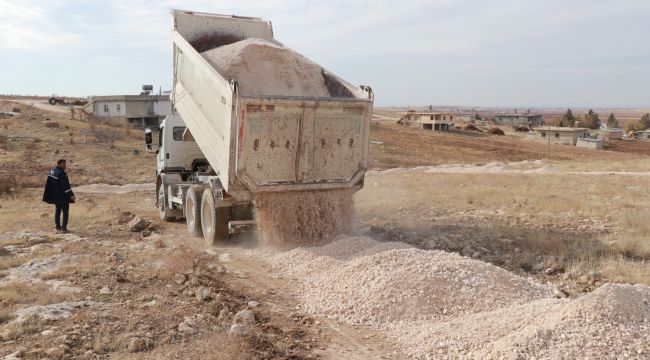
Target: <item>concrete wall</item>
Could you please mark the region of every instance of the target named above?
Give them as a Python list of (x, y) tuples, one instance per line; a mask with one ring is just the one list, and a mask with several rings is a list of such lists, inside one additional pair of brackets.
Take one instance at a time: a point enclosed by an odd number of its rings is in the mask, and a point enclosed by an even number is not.
[(576, 143), (576, 147), (579, 147), (593, 149), (603, 149), (604, 145), (602, 144), (604, 143), (602, 139), (591, 139), (579, 138)]

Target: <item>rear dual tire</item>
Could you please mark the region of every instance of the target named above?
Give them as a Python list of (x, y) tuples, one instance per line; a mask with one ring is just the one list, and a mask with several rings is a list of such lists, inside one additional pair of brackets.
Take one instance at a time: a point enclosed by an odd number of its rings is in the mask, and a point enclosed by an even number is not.
[(201, 227), (204, 239), (207, 245), (211, 245), (217, 242), (225, 240), (228, 238), (229, 234), (228, 224), (230, 220), (230, 207), (220, 207), (217, 202), (219, 200), (215, 198), (213, 190), (209, 188), (204, 190), (201, 199), (200, 217), (201, 221)]

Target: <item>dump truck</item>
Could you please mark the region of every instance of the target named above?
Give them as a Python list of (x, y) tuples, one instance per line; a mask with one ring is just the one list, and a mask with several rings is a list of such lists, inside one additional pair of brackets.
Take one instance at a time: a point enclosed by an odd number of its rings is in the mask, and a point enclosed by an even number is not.
[[(158, 130), (157, 158), (156, 203), (162, 220), (184, 219), (191, 234), (203, 237), (207, 243), (213, 243), (235, 234), (256, 228), (252, 201), (256, 193), (267, 192), (318, 191), (333, 189), (360, 189), (363, 185), (368, 156), (368, 135), (374, 96), (369, 86), (354, 86), (326, 70), (321, 69), (331, 95), (322, 97), (273, 95), (248, 96), (238, 91), (242, 85), (237, 78), (227, 78), (205, 59), (199, 50), (206, 39), (221, 39), (224, 44), (247, 39), (262, 39), (276, 43), (271, 22), (261, 18), (210, 14), (172, 9), (173, 71), (172, 113), (162, 121)], [(154, 131), (147, 136), (147, 148), (154, 152)]]

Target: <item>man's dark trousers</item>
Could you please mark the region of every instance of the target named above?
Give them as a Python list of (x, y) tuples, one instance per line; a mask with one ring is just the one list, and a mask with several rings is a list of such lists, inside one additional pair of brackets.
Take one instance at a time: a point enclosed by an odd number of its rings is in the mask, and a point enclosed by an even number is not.
[[(55, 213), (55, 219), (56, 229), (67, 229), (68, 218), (69, 210), (69, 203), (65, 202), (67, 203), (59, 204), (55, 204), (56, 208)], [(63, 213), (62, 220), (62, 224), (61, 221), (61, 213)]]

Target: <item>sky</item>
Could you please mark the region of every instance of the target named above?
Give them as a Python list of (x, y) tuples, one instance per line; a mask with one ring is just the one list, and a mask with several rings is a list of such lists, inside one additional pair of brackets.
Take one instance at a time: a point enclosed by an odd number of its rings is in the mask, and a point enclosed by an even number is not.
[(168, 10), (173, 8), (227, 14), (260, 16), (271, 20), (277, 39), (352, 83), (373, 86), (376, 106), (440, 105), (463, 106), (560, 107), (650, 107), (650, 0), (410, 0), (391, 1), (335, 0), (324, 1), (302, 0), (239, 0), (235, 1), (175, 0), (146, 1), (138, 0), (93, 1), (71, 0), (0, 0), (0, 93), (81, 96), (138, 93), (142, 84), (153, 84), (155, 88), (171, 89), (172, 76), (171, 18)]

